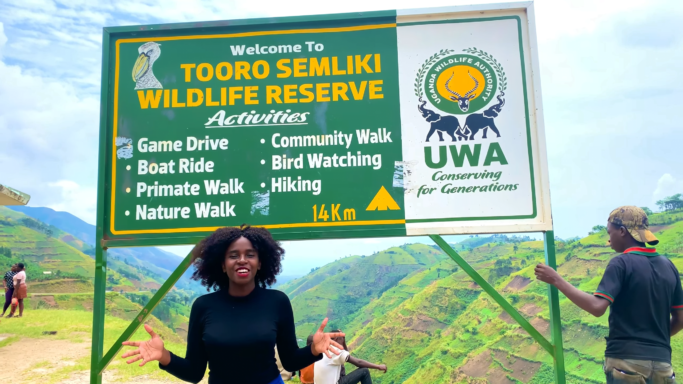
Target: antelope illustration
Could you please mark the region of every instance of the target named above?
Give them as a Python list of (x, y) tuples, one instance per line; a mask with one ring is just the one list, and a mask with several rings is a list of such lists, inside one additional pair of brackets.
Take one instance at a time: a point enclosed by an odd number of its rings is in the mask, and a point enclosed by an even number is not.
[(469, 101), (477, 96), (473, 93), (477, 90), (479, 83), (476, 78), (473, 77), (468, 70), (468, 74), (475, 84), (473, 88), (470, 90), (463, 96), (449, 88), (449, 83), (454, 75), (455, 74), (451, 74), (451, 77), (446, 81), (445, 86), (446, 90), (453, 94), (453, 96), (450, 96), (450, 100), (457, 101), (460, 108), (463, 112), (467, 112), (469, 108)]

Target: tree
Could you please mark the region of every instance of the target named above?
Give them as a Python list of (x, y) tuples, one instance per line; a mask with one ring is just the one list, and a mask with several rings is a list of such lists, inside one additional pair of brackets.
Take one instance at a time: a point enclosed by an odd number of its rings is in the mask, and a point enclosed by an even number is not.
[(591, 235), (599, 233), (603, 231), (606, 231), (606, 227), (601, 225), (597, 225), (592, 228), (592, 229), (589, 233), (589, 235)]
[(683, 209), (683, 203), (682, 194), (675, 194), (675, 195), (667, 197), (663, 199), (656, 202), (656, 204), (660, 209), (662, 211), (672, 211), (676, 210)]
[(513, 249), (513, 250), (516, 255), (516, 251), (517, 252), (519, 248), (517, 244), (514, 244)]
[(649, 216), (653, 214), (653, 212), (650, 208), (646, 207), (641, 207), (641, 208), (646, 214), (647, 215)]

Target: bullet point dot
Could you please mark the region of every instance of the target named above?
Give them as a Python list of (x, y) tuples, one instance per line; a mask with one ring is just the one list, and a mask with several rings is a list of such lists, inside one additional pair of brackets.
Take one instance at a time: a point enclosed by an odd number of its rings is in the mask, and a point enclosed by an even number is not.
[(131, 188), (130, 190), (130, 188), (126, 188), (126, 192), (129, 193), (130, 193)]
[(265, 183), (261, 183), (261, 187), (263, 188), (267, 185)]
[(265, 160), (261, 160), (261, 164), (265, 164)]
[(130, 170), (131, 168), (131, 167), (129, 164), (127, 167), (126, 165), (126, 170)]
[(265, 139), (261, 139), (260, 141), (263, 145), (265, 143)]
[(125, 211), (125, 215), (128, 216), (130, 215), (130, 211), (126, 210), (128, 211)]

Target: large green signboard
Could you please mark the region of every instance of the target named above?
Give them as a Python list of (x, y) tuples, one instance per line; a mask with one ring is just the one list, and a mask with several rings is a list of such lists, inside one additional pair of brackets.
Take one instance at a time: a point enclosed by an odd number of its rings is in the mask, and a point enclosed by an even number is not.
[(447, 19), (421, 14), (385, 12), (326, 20), (300, 18), (281, 23), (216, 23), (209, 27), (175, 26), (112, 34), (104, 52), (110, 81), (106, 89), (105, 144), (105, 239), (177, 239), (177, 244), (224, 226), (248, 224), (267, 227), (281, 238), (351, 237), (524, 231), (551, 229), (542, 130), (537, 118), (540, 105), (535, 96), (538, 85), (531, 75), (534, 57), (526, 12), (510, 10), (483, 17), (465, 13)]

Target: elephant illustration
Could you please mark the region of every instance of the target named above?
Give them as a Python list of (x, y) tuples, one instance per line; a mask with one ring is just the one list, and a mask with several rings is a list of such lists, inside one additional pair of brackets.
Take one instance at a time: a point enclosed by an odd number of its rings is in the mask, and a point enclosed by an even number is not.
[(494, 122), (494, 118), (500, 114), (501, 110), (505, 103), (504, 93), (502, 93), (496, 97), (499, 102), (486, 110), (482, 113), (472, 114), (467, 117), (465, 123), (465, 130), (469, 130), (471, 134), (470, 135), (469, 140), (473, 140), (476, 133), (483, 129), (483, 139), (487, 139), (487, 131), (490, 127), (497, 135), (497, 138), (501, 136), (499, 131)]
[[(431, 126), (426, 138), (426, 142), (429, 142), (430, 137), (436, 132), (438, 133), (439, 141), (444, 141), (441, 133), (446, 132), (452, 139), (452, 141), (467, 140), (467, 135), (462, 132), (459, 121), (456, 116), (448, 115), (442, 116), (428, 109), (424, 108), (426, 101), (424, 101), (420, 98), (421, 104), (418, 105), (418, 109), (427, 122), (431, 123)], [(455, 134), (459, 137), (456, 139)]]

